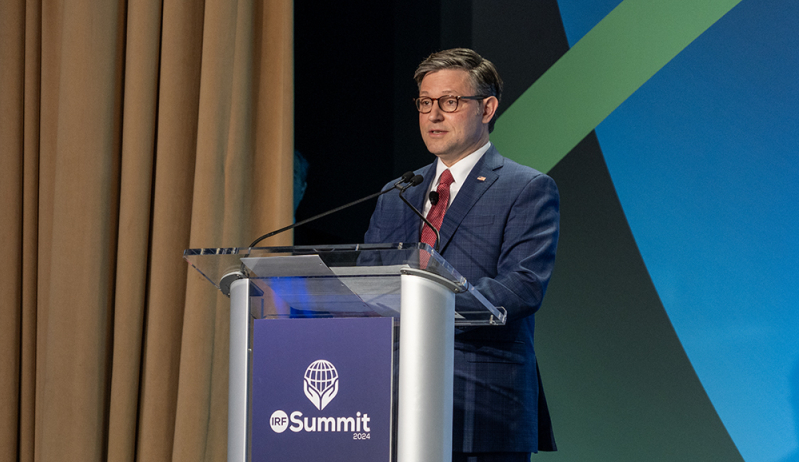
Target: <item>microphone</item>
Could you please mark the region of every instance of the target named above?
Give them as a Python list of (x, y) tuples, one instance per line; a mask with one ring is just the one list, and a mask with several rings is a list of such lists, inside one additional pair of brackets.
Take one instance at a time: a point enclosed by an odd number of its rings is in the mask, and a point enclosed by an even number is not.
[[(415, 186), (423, 181), (422, 177), (418, 175), (414, 176), (412, 171), (408, 171), (402, 175), (400, 179), (390, 188), (370, 195), (325, 212), (285, 227), (279, 229), (263, 235), (258, 238), (249, 245), (250, 249), (258, 243), (267, 238), (310, 222), (368, 200), (389, 192), (395, 189), (400, 189), (401, 192), (410, 187)], [(407, 186), (401, 186), (406, 183), (410, 183)], [(414, 182), (418, 176), (418, 180), (415, 184)]]
[[(423, 220), (423, 222), (433, 230), (436, 236), (434, 248), (436, 252), (439, 250), (440, 236), (438, 229), (415, 207), (403, 196), (404, 191), (410, 187), (415, 186), (423, 182), (423, 177), (420, 175), (415, 175), (410, 181), (409, 185), (403, 188), (399, 188), (400, 190), (399, 196), (403, 202), (411, 208), (415, 214)], [(436, 199), (438, 199), (438, 194), (436, 194)]]
[(439, 199), (439, 194), (435, 191), (431, 191), (429, 194), (429, 200), (431, 204), (431, 205), (435, 206), (438, 203)]
[[(412, 171), (403, 174), (399, 180), (390, 188), (370, 195), (328, 211), (263, 235), (250, 244), (248, 248), (253, 248), (258, 243), (267, 238), (310, 222), (368, 200), (389, 192), (395, 189), (400, 189), (400, 197), (405, 200), (401, 193), (410, 187), (418, 185), (423, 181), (423, 177), (419, 175), (414, 176)], [(230, 292), (230, 285), (235, 281), (247, 277), (247, 272), (244, 264), (242, 261), (240, 271), (233, 271), (226, 274), (220, 279), (219, 285), (220, 289), (224, 295), (229, 296)], [(412, 207), (417, 214), (422, 215), (411, 205), (406, 201), (405, 202)]]
[[(422, 183), (424, 180), (423, 176), (419, 175), (415, 175), (407, 181), (408, 183), (406, 186), (397, 188), (399, 189), (401, 193), (410, 188), (410, 187), (414, 187)], [(410, 173), (412, 172), (407, 172)]]

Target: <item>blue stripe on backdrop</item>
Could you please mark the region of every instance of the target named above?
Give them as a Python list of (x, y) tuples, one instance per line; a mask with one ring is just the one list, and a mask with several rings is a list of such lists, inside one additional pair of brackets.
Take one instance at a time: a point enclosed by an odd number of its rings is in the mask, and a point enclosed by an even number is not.
[[(615, 186), (642, 255), (662, 301), (690, 359), (721, 418), (746, 462), (799, 460), (797, 441), (799, 410), (799, 247), (799, 164), (796, 153), (799, 145), (799, 54), (799, 3), (792, 0), (744, 0), (659, 72), (603, 122), (596, 131)], [(620, 1), (559, 0), (570, 45), (576, 42)]]
[(622, 0), (559, 0), (558, 2), (567, 37), (569, 43), (569, 47), (572, 47), (606, 16), (622, 2)]

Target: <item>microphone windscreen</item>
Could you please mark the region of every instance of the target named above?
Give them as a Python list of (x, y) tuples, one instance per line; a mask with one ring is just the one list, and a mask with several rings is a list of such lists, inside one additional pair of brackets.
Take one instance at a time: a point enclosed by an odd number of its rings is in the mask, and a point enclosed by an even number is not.
[(412, 179), (411, 177), (410, 184), (412, 186), (416, 186), (420, 184), (424, 181), (424, 179), (422, 175), (415, 175)]
[(431, 205), (435, 206), (438, 203), (439, 199), (439, 194), (435, 191), (431, 191), (429, 194), (429, 198)]
[(414, 175), (412, 171), (407, 171), (409, 172), (406, 172), (401, 176), (400, 183), (405, 183), (409, 181)]

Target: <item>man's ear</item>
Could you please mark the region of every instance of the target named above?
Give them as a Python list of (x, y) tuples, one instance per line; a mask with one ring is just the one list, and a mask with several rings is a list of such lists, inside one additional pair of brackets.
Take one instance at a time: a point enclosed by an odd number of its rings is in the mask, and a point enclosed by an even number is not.
[(494, 96), (489, 96), (483, 100), (483, 106), (482, 121), (486, 124), (490, 122), (494, 116), (498, 108), (499, 103), (497, 98)]

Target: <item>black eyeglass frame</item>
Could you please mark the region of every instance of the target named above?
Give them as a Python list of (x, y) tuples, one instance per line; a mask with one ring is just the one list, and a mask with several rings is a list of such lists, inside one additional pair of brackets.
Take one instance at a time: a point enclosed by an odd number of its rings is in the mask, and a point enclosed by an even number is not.
[[(431, 103), (429, 111), (423, 111), (419, 101), (428, 99), (432, 101), (436, 101), (442, 112), (451, 113), (457, 111), (460, 106), (460, 100), (482, 100), (492, 95), (456, 96), (458, 95), (442, 95), (441, 97), (435, 98), (425, 96), (413, 98), (416, 107), (419, 113), (426, 114), (431, 113), (433, 106)], [(452, 110), (446, 110), (441, 104), (441, 99), (447, 99), (453, 97), (456, 101), (456, 107)]]

